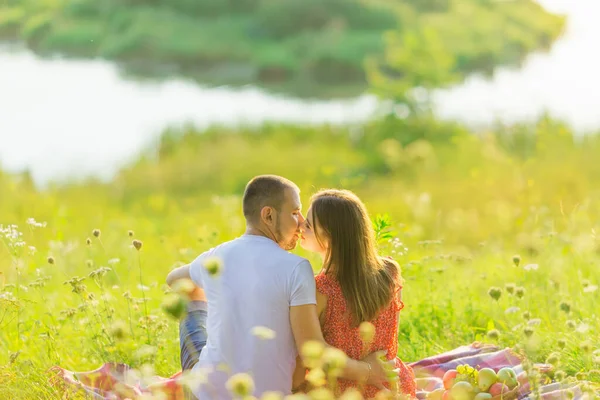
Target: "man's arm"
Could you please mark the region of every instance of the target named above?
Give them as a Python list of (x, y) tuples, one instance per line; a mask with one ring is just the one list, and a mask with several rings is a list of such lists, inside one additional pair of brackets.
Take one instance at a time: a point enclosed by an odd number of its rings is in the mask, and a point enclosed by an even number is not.
[[(320, 326), (317, 312), (317, 308), (315, 304), (306, 304), (308, 305), (290, 306), (290, 319), (292, 330), (298, 351), (302, 358), (302, 350), (303, 346), (306, 342), (313, 341), (321, 342), (324, 346), (330, 347), (324, 340)], [(389, 382), (388, 373), (385, 367), (377, 360), (379, 353), (372, 353), (363, 360), (360, 361), (348, 358), (344, 369), (342, 372), (342, 377), (351, 380), (371, 384), (379, 388), (384, 389), (383, 383)]]
[(191, 279), (190, 274), (190, 266), (189, 264), (174, 269), (167, 275), (166, 282), (170, 287), (178, 280), (183, 279)]

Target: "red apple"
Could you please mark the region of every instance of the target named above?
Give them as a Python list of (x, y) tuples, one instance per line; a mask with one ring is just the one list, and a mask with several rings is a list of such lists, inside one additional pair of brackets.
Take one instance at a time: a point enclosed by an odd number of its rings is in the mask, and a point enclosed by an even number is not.
[(490, 387), (489, 392), (493, 397), (499, 396), (506, 393), (510, 390), (508, 386), (500, 382), (497, 382)]
[(455, 382), (455, 379), (457, 375), (458, 374), (456, 370), (452, 369), (447, 371), (446, 372), (443, 377), (443, 381), (444, 387), (446, 390), (450, 390), (453, 386)]

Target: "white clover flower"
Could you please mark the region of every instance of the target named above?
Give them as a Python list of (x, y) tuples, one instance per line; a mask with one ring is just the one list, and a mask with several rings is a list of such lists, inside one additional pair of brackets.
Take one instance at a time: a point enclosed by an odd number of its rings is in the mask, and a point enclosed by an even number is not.
[(526, 271), (538, 270), (539, 269), (539, 265), (537, 264), (528, 264), (526, 265), (522, 268)]

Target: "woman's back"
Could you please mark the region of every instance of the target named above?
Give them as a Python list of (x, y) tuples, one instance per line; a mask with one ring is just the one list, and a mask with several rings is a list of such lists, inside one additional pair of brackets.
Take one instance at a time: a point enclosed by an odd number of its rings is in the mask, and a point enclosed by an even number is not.
[[(358, 328), (353, 322), (348, 306), (339, 284), (333, 276), (322, 272), (316, 276), (316, 283), (317, 291), (327, 297), (326, 307), (321, 317), (324, 339), (329, 345), (341, 349), (350, 357), (354, 359), (361, 359), (370, 353), (380, 350), (387, 351), (386, 359), (391, 360), (396, 358), (396, 368), (400, 368), (399, 387), (400, 392), (414, 397), (416, 388), (414, 375), (411, 369), (403, 364), (396, 356), (398, 345), (397, 333), (398, 321), (398, 313), (404, 306), (398, 295), (398, 291), (403, 287), (397, 279), (394, 294), (388, 305), (382, 309), (374, 319), (370, 321), (375, 326), (375, 336), (368, 347), (364, 346)], [(356, 383), (345, 380), (338, 380), (338, 389), (340, 393), (350, 387), (356, 387)], [(366, 398), (374, 397), (378, 389), (372, 386), (367, 386), (363, 393)]]

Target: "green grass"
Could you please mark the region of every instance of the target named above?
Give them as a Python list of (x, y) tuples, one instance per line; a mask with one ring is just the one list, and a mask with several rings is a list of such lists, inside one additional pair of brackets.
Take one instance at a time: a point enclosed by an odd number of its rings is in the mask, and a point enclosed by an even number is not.
[[(135, 65), (143, 64), (146, 74), (159, 75), (165, 65), (177, 67), (178, 73), (208, 84), (253, 84), (301, 96), (355, 95), (365, 90), (367, 81), (363, 65), (367, 58), (381, 56), (385, 47), (382, 37), (385, 32), (395, 31), (401, 36), (427, 26), (444, 39), (444, 48), (456, 59), (454, 72), (461, 77), (473, 72), (490, 72), (493, 67), (503, 64), (517, 64), (527, 53), (548, 47), (560, 34), (564, 25), (562, 18), (546, 12), (532, 0), (498, 2), (474, 0), (452, 1), (432, 1), (427, 4), (399, 1), (384, 2), (351, 0), (253, 0), (231, 2), (178, 0), (166, 1), (159, 0), (103, 1), (84, 0), (35, 2), (27, 0), (11, 0), (0, 4), (0, 38), (21, 39), (31, 48), (41, 54), (61, 53), (81, 57), (100, 57), (117, 61), (137, 73), (142, 73)], [(222, 72), (215, 77), (214, 70), (231, 71), (232, 66), (249, 70), (241, 77), (233, 73)]]
[[(212, 128), (204, 133), (190, 129), (165, 133), (157, 152), (148, 152), (107, 184), (91, 181), (36, 190), (26, 177), (0, 173), (0, 223), (17, 225), (25, 245), (15, 247), (13, 241), (3, 237), (0, 257), (0, 398), (48, 399), (57, 397), (47, 382), (47, 369), (56, 364), (72, 370), (90, 370), (107, 361), (120, 361), (139, 367), (147, 363), (164, 376), (178, 371), (177, 323), (160, 308), (167, 289), (163, 282), (168, 271), (221, 241), (233, 238), (243, 231), (240, 194), (247, 179), (258, 173), (279, 173), (299, 183), (306, 212), (310, 195), (319, 188), (332, 186), (353, 189), (367, 204), (372, 215), (389, 214), (394, 235), (401, 243), (382, 241), (381, 252), (395, 257), (401, 265), (406, 282), (400, 323), (399, 356), (408, 362), (477, 340), (522, 348), (531, 359), (543, 362), (551, 351), (560, 352), (560, 368), (572, 376), (579, 372), (598, 371), (597, 356), (584, 350), (600, 348), (598, 309), (600, 277), (600, 167), (596, 160), (600, 147), (600, 134), (576, 139), (568, 128), (545, 118), (535, 125), (506, 127), (477, 137), (459, 126), (427, 120), (390, 121), (370, 123), (362, 137), (358, 128), (302, 127), (271, 125), (253, 129)], [(530, 339), (524, 335), (526, 311), (537, 324)], [(524, 288), (522, 299), (505, 291), (506, 284)], [(73, 292), (74, 277), (84, 278), (85, 291)], [(113, 327), (124, 326), (125, 339), (115, 340)], [(493, 286), (503, 290), (497, 302), (487, 294)], [(48, 224), (40, 229), (26, 223), (28, 217)], [(319, 270), (319, 258), (298, 249)], [(500, 331), (498, 340), (485, 337), (491, 328)], [(144, 242), (140, 252), (131, 247), (134, 238)], [(147, 300), (149, 324), (145, 325), (144, 296)], [(564, 350), (557, 347), (559, 340), (567, 341)], [(598, 382), (600, 377), (593, 372), (587, 377)], [(520, 255), (520, 265), (513, 263), (513, 255)], [(92, 230), (99, 229), (101, 234), (94, 238)], [(148, 336), (152, 351), (146, 352)]]

